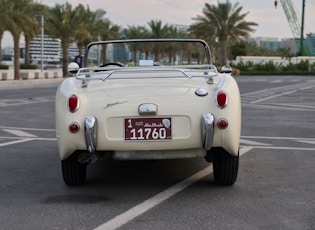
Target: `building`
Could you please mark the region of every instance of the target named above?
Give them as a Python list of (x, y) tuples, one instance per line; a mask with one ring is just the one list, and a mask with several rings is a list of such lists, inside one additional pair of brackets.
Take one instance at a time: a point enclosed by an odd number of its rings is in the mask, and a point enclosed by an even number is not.
[[(53, 65), (60, 64), (63, 56), (61, 44), (61, 40), (59, 39), (52, 38), (47, 35), (44, 35), (43, 48), (43, 61), (45, 65)], [(30, 43), (30, 53), (31, 63), (39, 65), (41, 62), (42, 55), (41, 52), (41, 36), (34, 38)], [(76, 43), (71, 43), (68, 51), (69, 57), (72, 61), (78, 54), (78, 47), (74, 44)]]
[(311, 56), (315, 56), (315, 33), (309, 33), (308, 35), (307, 33), (306, 40), (306, 44), (308, 45), (310, 54)]
[[(47, 35), (44, 36), (43, 47), (43, 61), (45, 64), (50, 63), (56, 63), (54, 64), (60, 63), (61, 57), (62, 59), (61, 48), (61, 44), (59, 39), (55, 39), (51, 38)], [(30, 42), (30, 55), (31, 63), (34, 64), (40, 64), (42, 56), (41, 55), (41, 38), (40, 36), (35, 38)]]
[(280, 39), (273, 37), (255, 37), (255, 40), (258, 47), (261, 47), (269, 49), (274, 51), (279, 49), (283, 47), (281, 41), (278, 40)]
[(289, 49), (290, 53), (295, 55), (299, 53), (299, 47), (296, 45), (300, 43), (300, 39), (292, 38), (284, 38), (286, 39), (282, 39), (282, 44), (283, 48), (288, 49)]

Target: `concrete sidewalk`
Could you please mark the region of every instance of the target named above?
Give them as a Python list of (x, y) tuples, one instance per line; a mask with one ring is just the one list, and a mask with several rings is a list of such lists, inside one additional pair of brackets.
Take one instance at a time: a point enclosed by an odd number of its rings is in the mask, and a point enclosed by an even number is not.
[(17, 89), (29, 88), (33, 88), (35, 86), (40, 88), (49, 86), (53, 85), (57, 87), (65, 78), (55, 78), (47, 79), (43, 78), (45, 79), (30, 79), (26, 81), (27, 80), (12, 80), (0, 81), (0, 90)]

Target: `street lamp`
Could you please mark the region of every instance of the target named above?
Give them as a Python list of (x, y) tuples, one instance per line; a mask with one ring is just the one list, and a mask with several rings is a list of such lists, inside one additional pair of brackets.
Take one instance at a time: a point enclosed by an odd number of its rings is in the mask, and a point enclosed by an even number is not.
[(44, 48), (44, 15), (42, 14), (38, 14), (34, 16), (40, 16), (41, 20), (41, 74), (43, 71), (43, 64)]

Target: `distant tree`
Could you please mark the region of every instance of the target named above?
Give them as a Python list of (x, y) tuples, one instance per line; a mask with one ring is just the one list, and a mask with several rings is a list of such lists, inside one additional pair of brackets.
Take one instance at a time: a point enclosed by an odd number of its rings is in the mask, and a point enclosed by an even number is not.
[(37, 3), (32, 3), (24, 7), (24, 11), (28, 13), (30, 17), (29, 23), (27, 27), (23, 31), (23, 32), (25, 39), (25, 64), (30, 64), (30, 43), (33, 38), (39, 35), (40, 31), (40, 20), (38, 20), (40, 16), (40, 15), (44, 15), (45, 6), (41, 4)]
[(3, 18), (2, 25), (4, 29), (9, 31), (12, 35), (14, 44), (14, 79), (19, 81), (20, 77), (20, 47), (19, 45), (20, 41), (20, 37), (23, 31), (32, 30), (33, 15), (30, 15), (27, 9), (34, 3), (33, 0), (16, 0), (12, 1), (8, 0), (1, 0), (1, 13)]
[(2, 51), (1, 53), (2, 49), (2, 46), (1, 45), (4, 32), (5, 31), (2, 24), (0, 26), (0, 64), (1, 66), (2, 58)]
[[(149, 32), (147, 28), (143, 26), (131, 26), (129, 24), (127, 29), (126, 27), (123, 31), (123, 37), (129, 39), (141, 39), (148, 38), (149, 36)], [(131, 45), (130, 49), (133, 53), (133, 60), (131, 60), (135, 63), (138, 63), (137, 54), (140, 51), (145, 51), (145, 48), (147, 48), (142, 46), (144, 45), (140, 43), (136, 43)]]
[[(0, 64), (1, 66), (2, 56), (2, 45), (1, 47), (4, 31), (5, 33), (5, 25), (6, 24), (2, 23), (0, 25)], [(5, 6), (3, 2), (1, 0), (0, 2), (0, 12), (5, 12)], [(0, 15), (0, 21), (3, 22), (4, 22), (5, 18), (4, 13), (3, 13), (1, 14)]]
[[(97, 40), (102, 40), (104, 41), (109, 40), (113, 40), (120, 39), (121, 37), (120, 30), (121, 30), (120, 26), (111, 23), (113, 22), (109, 21), (111, 20), (105, 19), (96, 24), (96, 25), (98, 28), (99, 29), (95, 30), (95, 35), (93, 35), (97, 37)], [(106, 52), (107, 48), (106, 45), (104, 45), (102, 50), (102, 54), (103, 63), (106, 63)]]
[(225, 65), (227, 62), (227, 41), (229, 38), (237, 42), (241, 40), (241, 38), (248, 37), (250, 32), (254, 31), (252, 27), (259, 25), (254, 22), (249, 22), (245, 21), (245, 17), (246, 17), (248, 13), (241, 13), (242, 8), (237, 1), (233, 6), (228, 0), (223, 3), (219, 1), (216, 5), (212, 5), (205, 3), (202, 16), (198, 15), (195, 19), (196, 23), (192, 24), (189, 30), (197, 34), (205, 34), (205, 37), (212, 37), (219, 40), (220, 46), (220, 61), (221, 65)]
[(48, 34), (52, 37), (61, 39), (62, 53), (63, 53), (62, 62), (62, 69), (63, 77), (66, 77), (68, 75), (67, 68), (69, 60), (68, 51), (70, 43), (74, 41), (75, 35), (80, 30), (85, 16), (84, 11), (85, 10), (84, 6), (80, 4), (74, 8), (67, 2), (61, 5), (57, 4), (49, 10), (48, 18), (47, 18), (45, 26)]
[(149, 25), (150, 33), (151, 38), (166, 38), (168, 35), (168, 24), (162, 25), (162, 21), (160, 20), (152, 20), (147, 24)]
[(104, 28), (99, 28), (99, 26), (105, 19), (104, 20), (104, 16), (107, 12), (101, 9), (97, 9), (96, 11), (91, 11), (89, 7), (81, 9), (83, 10), (81, 17), (82, 17), (82, 22), (79, 29), (76, 31), (75, 36), (75, 41), (79, 49), (79, 55), (82, 55), (82, 49), (86, 47), (88, 44), (94, 40), (97, 40), (97, 33)]
[[(150, 37), (153, 38), (167, 38), (169, 34), (168, 33), (168, 28), (169, 30), (168, 24), (162, 25), (162, 21), (160, 20), (152, 20), (148, 23), (150, 30)], [(156, 45), (152, 48), (157, 62), (160, 61), (161, 55), (162, 50), (163, 52), (163, 48), (162, 44), (154, 44)]]
[(240, 42), (242, 43), (237, 43), (231, 44), (231, 49), (230, 47), (231, 51), (232, 59), (234, 59), (238, 56), (246, 56), (248, 51), (247, 50), (247, 44), (244, 43), (246, 42)]

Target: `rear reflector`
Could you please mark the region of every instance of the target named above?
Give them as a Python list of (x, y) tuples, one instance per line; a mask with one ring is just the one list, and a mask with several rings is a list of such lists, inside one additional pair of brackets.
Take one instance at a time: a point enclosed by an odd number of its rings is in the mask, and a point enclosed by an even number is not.
[(72, 133), (77, 133), (80, 129), (80, 127), (78, 123), (74, 122), (72, 123), (70, 123), (69, 126), (69, 131)]
[(217, 103), (218, 107), (223, 108), (227, 105), (227, 96), (225, 92), (223, 91), (219, 91), (217, 94)]
[(217, 122), (217, 127), (221, 129), (224, 129), (228, 127), (228, 121), (226, 119), (222, 118), (223, 119), (219, 119)]

